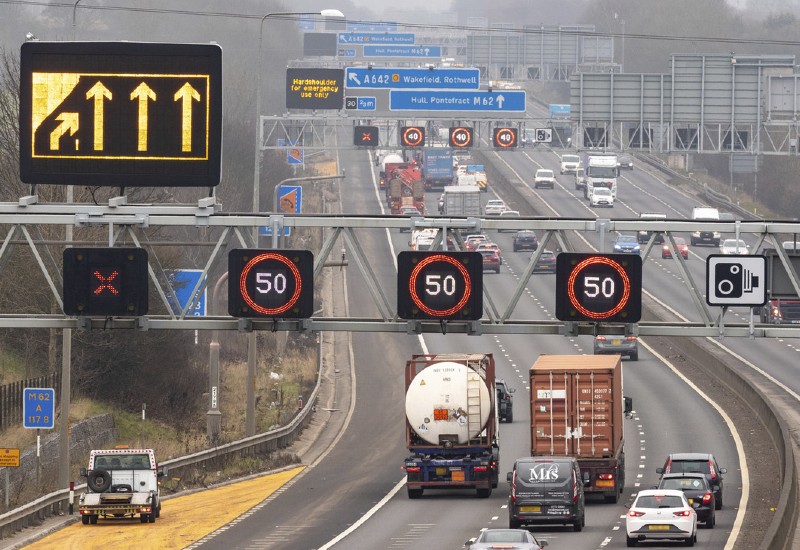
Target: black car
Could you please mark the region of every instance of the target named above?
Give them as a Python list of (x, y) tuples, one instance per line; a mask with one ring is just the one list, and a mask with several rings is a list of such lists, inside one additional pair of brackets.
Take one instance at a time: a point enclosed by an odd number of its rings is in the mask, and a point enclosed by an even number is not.
[(720, 468), (713, 454), (707, 453), (673, 453), (668, 456), (663, 467), (656, 469), (656, 472), (663, 475), (678, 473), (699, 473), (704, 474), (715, 496), (715, 509), (720, 510), (723, 505), (723, 479), (722, 474), (728, 473), (726, 468)]
[(533, 273), (556, 273), (556, 256), (554, 252), (544, 249), (541, 253), (533, 269)]
[(496, 386), (498, 409), (498, 415), (501, 422), (504, 421), (509, 423), (513, 422), (513, 398), (511, 394), (516, 390), (512, 388), (509, 388), (503, 380), (497, 378), (496, 382)]
[(623, 154), (618, 157), (618, 168), (621, 169), (633, 170), (633, 157), (628, 154)]
[(686, 497), (689, 504), (693, 507), (697, 514), (698, 521), (703, 522), (706, 528), (713, 528), (715, 524), (715, 496), (704, 474), (698, 473), (670, 473), (662, 476), (657, 489), (668, 489), (681, 490)]
[(516, 252), (522, 250), (527, 250), (536, 251), (538, 247), (538, 240), (534, 232), (529, 230), (521, 230), (516, 233), (513, 239), (513, 251)]

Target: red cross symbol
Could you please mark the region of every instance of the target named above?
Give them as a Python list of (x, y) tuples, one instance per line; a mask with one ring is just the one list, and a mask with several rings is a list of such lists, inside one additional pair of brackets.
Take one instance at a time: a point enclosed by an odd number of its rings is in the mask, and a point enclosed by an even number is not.
[(97, 296), (107, 290), (115, 295), (119, 295), (119, 291), (113, 284), (120, 273), (116, 270), (112, 271), (108, 276), (104, 276), (99, 270), (95, 270), (92, 275), (99, 281), (99, 285), (94, 289), (93, 294)]

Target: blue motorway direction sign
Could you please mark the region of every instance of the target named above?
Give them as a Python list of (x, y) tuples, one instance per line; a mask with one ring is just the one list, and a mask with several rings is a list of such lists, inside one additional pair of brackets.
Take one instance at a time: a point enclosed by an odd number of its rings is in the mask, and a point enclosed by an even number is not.
[(525, 112), (526, 102), (526, 93), (522, 91), (495, 91), (491, 92), (482, 90), (472, 91), (403, 90), (402, 90), (390, 90), (390, 110), (409, 111), (472, 111), (495, 112)]
[(340, 32), (338, 35), (338, 44), (406, 44), (413, 45), (415, 42), (415, 34), (411, 33), (390, 33), (378, 32), (374, 33), (364, 32)]
[(363, 57), (422, 57), (426, 58), (430, 57), (437, 58), (441, 58), (441, 46), (421, 45), (385, 46), (364, 45), (363, 50)]
[[(204, 270), (194, 269), (164, 269), (177, 299), (177, 304), (174, 303), (171, 294), (166, 297), (174, 313), (178, 316), (188, 304), (192, 302), (192, 293), (200, 279)], [(194, 307), (187, 312), (188, 316), (207, 316), (207, 288), (203, 288), (198, 292), (199, 296)]]
[(35, 429), (54, 429), (55, 389), (51, 388), (23, 388), (23, 427)]
[(374, 32), (397, 32), (397, 22), (371, 21), (348, 21), (346, 24), (347, 31)]
[(479, 89), (480, 70), (476, 68), (456, 69), (432, 69), (400, 68), (358, 68), (350, 67), (345, 69), (345, 88), (374, 89), (466, 89), (475, 90)]

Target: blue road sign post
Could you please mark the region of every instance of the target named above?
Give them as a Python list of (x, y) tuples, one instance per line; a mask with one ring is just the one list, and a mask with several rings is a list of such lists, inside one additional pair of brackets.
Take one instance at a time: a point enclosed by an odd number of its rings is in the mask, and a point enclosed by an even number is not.
[(23, 388), (23, 427), (33, 429), (54, 429), (55, 389), (51, 388)]
[(426, 58), (442, 58), (441, 46), (425, 45), (363, 45), (363, 57), (403, 57)]
[(397, 111), (471, 111), (494, 112), (525, 112), (526, 106), (526, 93), (522, 91), (511, 91), (507, 90), (490, 92), (482, 90), (472, 91), (403, 90), (402, 90), (390, 90), (390, 110)]
[(379, 32), (375, 33), (363, 32), (340, 32), (338, 35), (338, 44), (342, 45), (347, 44), (402, 44), (413, 45), (415, 42), (415, 34), (411, 33), (387, 33)]
[(203, 270), (195, 269), (180, 269), (174, 270), (166, 269), (165, 271), (177, 299), (178, 303), (175, 304), (170, 294), (166, 297), (173, 311), (176, 315), (180, 315), (187, 305), (193, 302), (195, 303), (194, 307), (187, 312), (187, 316), (197, 316), (201, 317), (207, 315), (207, 288), (204, 288), (196, 294), (197, 300), (193, 299), (192, 292), (201, 278)]
[[(277, 188), (276, 195), (278, 207), (277, 213), (292, 214), (300, 214), (302, 210), (302, 186), (296, 185), (282, 185)], [(259, 230), (259, 235), (266, 236), (272, 236), (272, 228), (268, 226), (262, 226)], [(282, 235), (287, 236), (291, 235), (291, 227), (284, 226)]]
[(363, 89), (453, 89), (478, 90), (480, 82), (480, 72), (478, 68), (451, 69), (382, 68), (372, 67), (374, 68), (348, 67), (345, 74), (345, 87)]
[(355, 48), (338, 48), (338, 54), (337, 52), (338, 57), (356, 57), (357, 53)]

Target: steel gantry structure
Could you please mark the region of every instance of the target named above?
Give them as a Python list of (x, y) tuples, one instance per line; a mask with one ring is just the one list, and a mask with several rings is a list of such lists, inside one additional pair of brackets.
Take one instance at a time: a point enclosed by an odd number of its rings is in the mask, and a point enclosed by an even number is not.
[[(780, 245), (783, 235), (800, 233), (799, 222), (765, 221), (715, 222), (624, 219), (476, 218), (311, 215), (288, 216), (266, 213), (251, 214), (225, 213), (213, 197), (201, 199), (196, 205), (127, 205), (121, 200), (104, 205), (13, 203), (0, 203), (0, 226), (3, 236), (0, 245), (0, 275), (7, 268), (11, 255), (22, 247), (28, 247), (44, 278), (57, 310), (63, 311), (62, 273), (58, 254), (68, 243), (43, 236), (42, 227), (74, 228), (73, 246), (113, 247), (122, 242), (148, 250), (150, 287), (156, 290), (162, 313), (135, 317), (75, 317), (59, 313), (0, 311), (0, 328), (43, 328), (163, 330), (172, 329), (247, 331), (262, 330), (384, 332), (407, 333), (442, 332), (477, 334), (559, 334), (563, 335), (619, 333), (619, 326), (526, 319), (513, 316), (519, 299), (525, 289), (538, 257), (549, 244), (563, 251), (573, 250), (572, 233), (611, 231), (629, 232), (648, 231), (652, 234), (641, 254), (646, 259), (652, 250), (658, 232), (674, 247), (673, 233), (693, 231), (699, 229), (755, 236), (757, 243), (753, 250), (769, 246), (786, 269), (792, 288), (800, 295), (800, 283), (791, 256)], [(283, 227), (321, 231), (324, 237), (320, 249), (315, 251), (314, 272), (315, 279), (328, 262), (339, 261), (338, 250), (346, 251), (348, 265), (360, 270), (377, 313), (372, 318), (314, 317), (307, 319), (242, 319), (224, 315), (193, 317), (190, 313), (195, 303), (188, 303), (177, 313), (169, 305), (178, 302), (165, 268), (187, 267), (204, 269), (191, 297), (202, 291), (212, 275), (225, 273), (229, 248), (255, 248), (254, 227), (270, 226), (276, 231)], [(389, 299), (362, 244), (362, 231), (435, 228), (439, 231), (433, 247), (442, 247), (444, 233), (452, 234), (458, 247), (461, 242), (458, 231), (512, 230), (531, 229), (541, 235), (539, 249), (531, 257), (508, 304), (496, 303), (484, 285), (484, 315), (479, 321), (409, 321), (398, 318), (396, 305)], [(677, 254), (677, 268), (699, 314), (700, 322), (644, 321), (624, 327), (629, 334), (673, 336), (800, 337), (800, 326), (747, 323), (723, 324), (723, 316), (709, 309), (684, 260)], [(200, 266), (169, 266), (159, 255), (160, 246), (184, 246), (188, 243), (156, 242), (152, 237), (156, 229), (161, 230), (181, 229), (190, 236), (196, 234), (195, 248), (211, 250)]]

